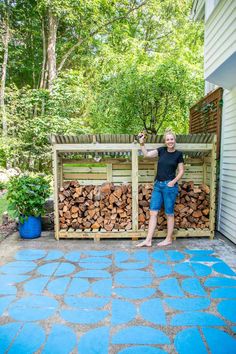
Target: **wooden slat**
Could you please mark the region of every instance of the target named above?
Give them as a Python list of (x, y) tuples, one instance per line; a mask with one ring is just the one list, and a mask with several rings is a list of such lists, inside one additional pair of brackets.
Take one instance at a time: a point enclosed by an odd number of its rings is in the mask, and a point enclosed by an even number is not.
[[(70, 232), (61, 230), (59, 233), (59, 238), (68, 238), (87, 239), (91, 239), (98, 240), (102, 238), (132, 238), (145, 238), (147, 231), (137, 231), (109, 232)], [(174, 238), (183, 237), (211, 237), (211, 233), (209, 229), (204, 230), (200, 229), (181, 229), (177, 230), (175, 229), (173, 234)], [(162, 238), (166, 236), (166, 230), (162, 231), (156, 231), (154, 235), (155, 238)]]
[(92, 167), (73, 166), (69, 167), (70, 166), (64, 166), (63, 169), (64, 172), (67, 173), (91, 173), (95, 172), (100, 173), (106, 173), (107, 170), (106, 167), (96, 167), (90, 166)]
[(87, 174), (83, 173), (85, 174), (72, 173), (74, 174), (68, 173), (64, 173), (64, 179), (71, 180), (78, 180), (82, 179), (95, 180), (101, 179), (102, 180), (106, 180), (107, 178), (107, 174), (105, 173), (95, 174), (90, 173)]

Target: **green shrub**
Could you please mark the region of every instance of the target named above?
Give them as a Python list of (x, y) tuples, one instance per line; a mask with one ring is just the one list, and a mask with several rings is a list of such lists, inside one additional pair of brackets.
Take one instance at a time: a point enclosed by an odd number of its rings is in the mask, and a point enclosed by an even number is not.
[(44, 207), (46, 199), (50, 196), (50, 186), (48, 178), (41, 175), (36, 176), (24, 175), (19, 176), (15, 176), (11, 178), (8, 184), (8, 191), (7, 195), (8, 205), (8, 210), (14, 212), (14, 216), (18, 217), (21, 222), (26, 218), (30, 216), (38, 216), (43, 215), (45, 211)]

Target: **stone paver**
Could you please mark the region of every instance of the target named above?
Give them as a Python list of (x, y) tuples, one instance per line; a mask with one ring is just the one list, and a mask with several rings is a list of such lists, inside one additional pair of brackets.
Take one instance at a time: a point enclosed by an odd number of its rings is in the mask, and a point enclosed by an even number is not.
[(236, 354), (236, 246), (224, 239), (219, 237), (213, 240), (205, 239), (186, 239), (178, 240), (171, 246), (162, 251), (156, 247), (141, 249), (135, 248), (135, 242), (123, 240), (107, 240), (96, 243), (88, 240), (61, 240), (57, 242), (49, 233), (36, 240), (22, 240), (15, 234), (0, 242), (0, 353), (56, 353), (103, 354), (107, 353), (132, 354), (162, 354), (166, 353), (193, 354)]

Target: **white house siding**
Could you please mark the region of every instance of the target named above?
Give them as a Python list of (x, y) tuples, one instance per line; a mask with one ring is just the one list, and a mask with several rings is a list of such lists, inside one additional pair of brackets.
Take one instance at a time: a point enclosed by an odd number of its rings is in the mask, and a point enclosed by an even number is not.
[[(236, 52), (236, 0), (220, 0), (215, 7), (208, 18), (205, 23), (205, 52), (204, 56), (205, 74), (205, 80), (223, 63), (232, 55)], [(206, 2), (206, 8), (208, 3)]]
[(221, 138), (221, 149), (220, 172), (219, 192), (218, 209), (218, 221), (217, 225), (218, 230), (236, 244), (236, 86), (232, 91), (224, 90), (223, 101), (222, 127)]

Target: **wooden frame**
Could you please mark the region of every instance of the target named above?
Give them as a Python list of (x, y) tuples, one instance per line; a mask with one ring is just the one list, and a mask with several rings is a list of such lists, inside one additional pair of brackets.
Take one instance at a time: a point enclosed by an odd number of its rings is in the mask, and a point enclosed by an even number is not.
[[(146, 236), (147, 231), (139, 230), (138, 227), (138, 177), (139, 155), (140, 146), (136, 143), (111, 144), (86, 144), (72, 144), (68, 143), (64, 144), (57, 144), (53, 140), (53, 164), (54, 186), (55, 229), (55, 237), (58, 241), (61, 238), (68, 238), (91, 239), (98, 240), (102, 238), (130, 238), (134, 240)], [(62, 161), (60, 155), (65, 153), (120, 152), (130, 152), (132, 168), (131, 176), (132, 188), (132, 231), (121, 231), (103, 232), (93, 231), (89, 232), (78, 230), (75, 231), (71, 230), (66, 231), (59, 229), (58, 202), (58, 188), (62, 185), (63, 181)], [(201, 163), (203, 160), (203, 171), (202, 182), (206, 183), (207, 179), (207, 164), (211, 165), (210, 181), (210, 228), (205, 230), (199, 229), (182, 229), (174, 230), (174, 237), (207, 237), (214, 238), (215, 216), (215, 194), (216, 172), (216, 137), (214, 137), (213, 143), (183, 143), (177, 144), (177, 148), (185, 153), (190, 152), (202, 152), (207, 153), (211, 157), (195, 158), (189, 158), (188, 161)], [(106, 180), (112, 181), (112, 161), (122, 161), (125, 159), (108, 159)], [(164, 144), (156, 144), (146, 143), (146, 149), (156, 149)], [(157, 231), (154, 237), (163, 237), (167, 233), (164, 231)], [(75, 160), (64, 159), (67, 163), (75, 162)], [(81, 160), (88, 163), (87, 159)]]

